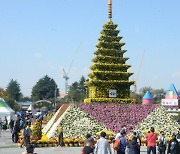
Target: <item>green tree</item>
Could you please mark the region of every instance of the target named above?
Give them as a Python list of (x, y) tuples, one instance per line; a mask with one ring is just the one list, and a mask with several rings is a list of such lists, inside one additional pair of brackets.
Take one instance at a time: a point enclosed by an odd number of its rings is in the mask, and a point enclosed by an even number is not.
[(39, 80), (33, 88), (32, 90), (32, 94), (31, 96), (33, 101), (41, 100), (45, 99), (47, 100), (51, 100), (51, 101), (55, 99), (56, 96), (56, 99), (59, 94), (59, 88), (58, 90), (57, 85), (54, 80), (47, 76), (47, 75), (45, 76)]
[(78, 88), (79, 92), (85, 92), (86, 90), (85, 82), (86, 80), (84, 76), (83, 75), (80, 79), (79, 83), (78, 84)]
[(165, 97), (165, 93), (166, 93), (164, 89), (160, 88), (162, 89), (156, 89), (152, 91), (153, 96), (154, 98), (154, 102), (157, 103), (161, 103), (161, 99), (164, 99)]
[(9, 96), (9, 95), (6, 90), (5, 90), (2, 88), (0, 88), (0, 98), (2, 98), (6, 100)]
[[(95, 63), (89, 68), (93, 71), (88, 75), (90, 79), (86, 84), (88, 87), (89, 94), (89, 98), (85, 99), (85, 102), (107, 102), (124, 103), (133, 102), (134, 100), (130, 98), (130, 86), (134, 83), (133, 81), (129, 81), (129, 77), (133, 74), (127, 71), (131, 66), (126, 64), (126, 60), (130, 59), (123, 56), (126, 51), (121, 49), (125, 44), (126, 43), (121, 42), (122, 37), (118, 36), (119, 32), (120, 31), (116, 29), (117, 27), (118, 26), (111, 21), (109, 21), (103, 26), (103, 30), (101, 31), (101, 35), (99, 39), (99, 43), (96, 45), (97, 49), (94, 53), (96, 57), (91, 60)], [(110, 90), (116, 90), (117, 96), (116, 94), (116, 98), (109, 98), (109, 94)]]
[(69, 88), (69, 90), (67, 98), (70, 102), (71, 101), (78, 102), (80, 98), (79, 92), (78, 89), (78, 82), (74, 82)]
[(151, 94), (153, 94), (153, 90), (154, 91), (152, 87), (144, 87), (139, 90), (139, 94), (143, 97), (148, 90)]
[(20, 84), (15, 80), (11, 79), (11, 80), (7, 87), (6, 91), (9, 95), (9, 98), (12, 100), (19, 101), (22, 94), (20, 88)]
[(81, 102), (85, 99), (86, 95), (86, 89), (85, 82), (86, 80), (84, 76), (82, 76), (79, 81), (78, 83), (77, 81), (72, 84), (69, 88), (68, 94), (64, 99), (64, 100), (76, 102)]

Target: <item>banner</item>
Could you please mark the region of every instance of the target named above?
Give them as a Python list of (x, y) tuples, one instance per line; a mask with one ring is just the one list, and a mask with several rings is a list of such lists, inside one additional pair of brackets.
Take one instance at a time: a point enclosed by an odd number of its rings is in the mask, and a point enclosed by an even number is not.
[(162, 99), (161, 102), (162, 105), (165, 106), (178, 106), (178, 99)]

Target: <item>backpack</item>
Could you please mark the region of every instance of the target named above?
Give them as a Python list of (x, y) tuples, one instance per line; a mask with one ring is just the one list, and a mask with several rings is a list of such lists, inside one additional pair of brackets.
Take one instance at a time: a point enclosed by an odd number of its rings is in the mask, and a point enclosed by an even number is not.
[(121, 139), (116, 139), (113, 145), (113, 149), (117, 151), (119, 150), (120, 146)]

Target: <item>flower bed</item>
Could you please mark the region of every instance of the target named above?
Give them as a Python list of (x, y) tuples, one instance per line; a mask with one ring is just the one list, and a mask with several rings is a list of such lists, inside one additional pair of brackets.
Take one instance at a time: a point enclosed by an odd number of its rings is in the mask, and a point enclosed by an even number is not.
[(82, 104), (78, 104), (78, 107), (82, 109), (83, 111), (87, 113), (93, 117), (98, 121), (104, 125), (110, 130), (116, 133), (120, 130), (122, 125), (126, 125), (128, 131), (130, 127), (134, 127), (133, 128), (138, 124), (145, 118), (155, 109), (157, 108), (157, 105), (149, 105), (129, 104), (118, 104), (94, 103), (88, 104), (80, 103)]
[(145, 135), (150, 127), (154, 127), (157, 132), (164, 131), (164, 133), (168, 140), (169, 140), (173, 133), (177, 133), (179, 126), (179, 124), (168, 114), (166, 110), (163, 106), (160, 106), (156, 109), (141, 122), (135, 129), (140, 131), (142, 136), (146, 136)]
[(81, 110), (80, 109), (80, 108), (75, 105), (71, 105), (70, 111), (69, 109), (66, 114), (62, 119), (60, 122), (62, 124), (63, 128), (63, 133), (64, 137), (69, 138), (83, 138), (85, 137), (87, 133), (91, 133), (94, 137), (96, 134), (96, 133), (104, 129), (106, 129), (107, 128), (89, 115)]
[[(84, 138), (88, 132), (94, 137), (97, 137), (96, 133), (105, 129), (110, 130), (116, 134), (120, 129), (122, 125), (126, 125), (129, 141), (131, 138), (131, 134), (129, 134), (129, 128), (132, 127), (140, 132), (143, 140), (143, 143), (146, 144), (145, 138), (146, 130), (152, 127), (159, 131), (163, 130), (167, 138), (177, 131), (178, 127), (179, 127), (178, 123), (167, 114), (165, 109), (161, 106), (155, 104), (151, 105), (129, 104), (117, 104), (95, 103), (87, 104), (81, 103), (77, 105), (72, 104), (59, 121), (63, 128), (63, 134), (65, 138), (73, 138), (77, 143), (69, 143), (65, 145), (70, 146), (78, 146), (76, 138)], [(52, 137), (57, 138), (58, 133), (53, 131)]]
[[(45, 134), (42, 134), (42, 136), (40, 140), (33, 139), (31, 135), (30, 139), (31, 139), (30, 143), (34, 145), (36, 147), (53, 147), (58, 146), (58, 141), (54, 138), (50, 138), (49, 140)], [(19, 133), (19, 137), (18, 144), (19, 147), (22, 146), (22, 133)]]

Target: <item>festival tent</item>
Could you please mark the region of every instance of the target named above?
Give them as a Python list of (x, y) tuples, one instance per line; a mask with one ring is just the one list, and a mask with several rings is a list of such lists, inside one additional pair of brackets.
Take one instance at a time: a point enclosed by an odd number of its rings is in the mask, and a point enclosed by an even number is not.
[(27, 112), (30, 112), (34, 115), (36, 112), (32, 104), (28, 107)]
[(0, 117), (2, 121), (5, 119), (5, 115), (9, 123), (10, 120), (15, 118), (15, 114), (14, 110), (12, 110), (9, 106), (4, 100), (5, 99), (0, 98)]

